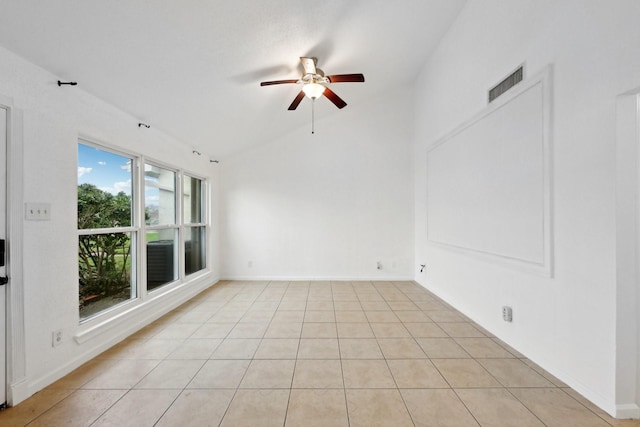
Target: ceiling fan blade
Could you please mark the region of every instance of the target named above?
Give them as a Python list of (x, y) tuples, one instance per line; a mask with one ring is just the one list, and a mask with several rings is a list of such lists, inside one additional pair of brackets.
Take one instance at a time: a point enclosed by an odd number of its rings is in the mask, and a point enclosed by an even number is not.
[(331, 83), (350, 82), (364, 82), (365, 80), (363, 74), (343, 74), (341, 75), (333, 75), (327, 76), (327, 77)]
[(302, 100), (305, 96), (304, 92), (302, 91), (300, 91), (291, 104), (288, 108), (288, 110), (295, 110), (298, 106)]
[(329, 88), (325, 88), (323, 95), (326, 97), (340, 109), (344, 108), (347, 105), (345, 101), (342, 99), (330, 89)]
[(261, 82), (260, 85), (261, 86), (275, 85), (282, 84), (296, 83), (299, 81), (296, 79), (290, 79), (288, 80), (281, 80), (271, 81)]
[(303, 66), (304, 70), (304, 74), (317, 74), (316, 66), (317, 58), (309, 57), (300, 57), (300, 60)]

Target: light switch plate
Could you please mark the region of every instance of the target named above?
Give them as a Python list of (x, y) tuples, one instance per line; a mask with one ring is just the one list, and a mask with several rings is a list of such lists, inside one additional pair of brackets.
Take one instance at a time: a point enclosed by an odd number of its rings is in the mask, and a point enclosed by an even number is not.
[(51, 206), (49, 203), (25, 203), (25, 219), (33, 221), (46, 221), (50, 220)]

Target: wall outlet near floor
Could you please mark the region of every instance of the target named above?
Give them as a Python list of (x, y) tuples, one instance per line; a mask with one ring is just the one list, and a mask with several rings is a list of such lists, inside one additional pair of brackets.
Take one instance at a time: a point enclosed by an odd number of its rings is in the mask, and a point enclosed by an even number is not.
[(503, 320), (508, 322), (512, 322), (513, 318), (513, 315), (512, 308), (508, 306), (503, 306), (502, 309), (502, 314)]
[(248, 268), (252, 268), (253, 266), (253, 261), (249, 260), (251, 261), (248, 261)]
[(59, 345), (63, 342), (63, 333), (61, 329), (52, 332), (52, 345), (53, 347), (57, 347)]
[(382, 266), (381, 262), (377, 262), (377, 268), (378, 270), (382, 270), (383, 266)]

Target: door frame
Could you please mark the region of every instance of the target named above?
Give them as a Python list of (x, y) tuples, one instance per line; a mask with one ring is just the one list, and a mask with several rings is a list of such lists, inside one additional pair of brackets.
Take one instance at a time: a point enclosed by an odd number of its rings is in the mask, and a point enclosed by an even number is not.
[(23, 118), (22, 111), (16, 108), (12, 99), (0, 94), (0, 107), (6, 109), (7, 113), (6, 194), (6, 222), (7, 226), (6, 243), (7, 258), (6, 263), (6, 271), (9, 281), (6, 287), (6, 391), (7, 405), (12, 406), (29, 397), (29, 390), (26, 377), (25, 314), (23, 279), (23, 159)]
[(616, 192), (615, 203), (616, 225), (615, 284), (616, 288), (615, 371), (615, 418), (640, 418), (640, 315), (640, 273), (639, 269), (640, 253), (640, 87), (617, 96), (616, 103)]

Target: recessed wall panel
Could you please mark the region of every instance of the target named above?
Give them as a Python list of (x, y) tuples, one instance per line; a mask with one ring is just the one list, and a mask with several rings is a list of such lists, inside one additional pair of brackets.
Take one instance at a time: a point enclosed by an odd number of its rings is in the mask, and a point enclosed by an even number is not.
[(549, 266), (549, 233), (550, 229), (549, 206), (548, 110), (545, 80), (541, 78), (511, 94), (505, 94), (501, 103), (489, 107), (477, 117), (450, 134), (429, 149), (427, 159), (427, 222), (428, 238), (430, 242), (480, 254), (540, 266)]

